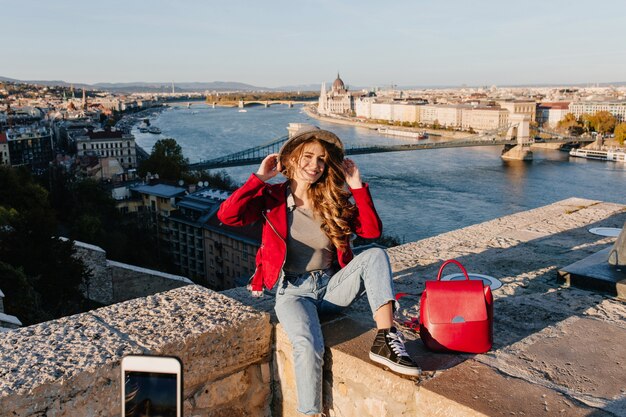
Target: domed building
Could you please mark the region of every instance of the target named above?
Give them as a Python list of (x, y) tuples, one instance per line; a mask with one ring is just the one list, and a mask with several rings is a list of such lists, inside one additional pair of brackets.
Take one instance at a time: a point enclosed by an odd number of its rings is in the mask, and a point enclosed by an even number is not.
[(338, 73), (330, 91), (326, 91), (326, 84), (322, 83), (320, 94), (318, 109), (318, 113), (322, 115), (352, 115), (354, 111), (354, 98), (351, 92), (348, 91)]

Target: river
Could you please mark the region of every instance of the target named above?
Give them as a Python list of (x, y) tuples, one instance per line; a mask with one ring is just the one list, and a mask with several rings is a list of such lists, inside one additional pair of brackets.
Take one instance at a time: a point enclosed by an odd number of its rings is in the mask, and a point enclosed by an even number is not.
[[(626, 204), (626, 164), (588, 160), (570, 157), (567, 153), (555, 150), (534, 150), (534, 161), (505, 161), (500, 158), (502, 146), (488, 147), (439, 149), (360, 155), (352, 157), (360, 167), (364, 181), (368, 182), (377, 208), (384, 225), (384, 233), (396, 237), (403, 242), (413, 241), (495, 218), (545, 205), (571, 197), (578, 197)], [(198, 162), (263, 144), (286, 134), (286, 126), (291, 122), (310, 123), (335, 132), (347, 145), (358, 144), (405, 143), (411, 140), (386, 137), (366, 128), (326, 123), (311, 118), (302, 112), (302, 107), (273, 106), (266, 108), (259, 106), (246, 108), (247, 112), (239, 112), (237, 108), (212, 108), (202, 103), (195, 103), (189, 109), (182, 105), (153, 115), (150, 122), (162, 130), (162, 135), (140, 133), (136, 127), (132, 131), (139, 145), (149, 152), (159, 138), (174, 137), (191, 163)], [(257, 167), (247, 166), (224, 170), (238, 182), (243, 182)]]

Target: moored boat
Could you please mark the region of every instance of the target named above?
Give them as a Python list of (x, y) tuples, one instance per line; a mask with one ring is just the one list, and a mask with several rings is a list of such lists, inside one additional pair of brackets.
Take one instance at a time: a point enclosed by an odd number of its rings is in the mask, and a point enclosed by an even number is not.
[(417, 132), (413, 131), (394, 129), (386, 128), (382, 128), (378, 127), (378, 132), (383, 134), (395, 136), (405, 137), (417, 139), (419, 140), (428, 138), (428, 133), (424, 131)]
[(604, 150), (574, 148), (570, 150), (569, 155), (571, 156), (597, 160), (610, 161), (626, 163), (626, 151), (622, 149), (602, 149)]

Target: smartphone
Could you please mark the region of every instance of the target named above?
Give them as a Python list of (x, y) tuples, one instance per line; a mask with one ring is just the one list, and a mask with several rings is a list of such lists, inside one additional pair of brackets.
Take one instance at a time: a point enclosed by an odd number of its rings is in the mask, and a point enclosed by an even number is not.
[(122, 417), (144, 417), (149, 416), (172, 417), (182, 417), (182, 408), (183, 382), (181, 361), (175, 357), (140, 355), (130, 355), (122, 358), (121, 369), (121, 389)]

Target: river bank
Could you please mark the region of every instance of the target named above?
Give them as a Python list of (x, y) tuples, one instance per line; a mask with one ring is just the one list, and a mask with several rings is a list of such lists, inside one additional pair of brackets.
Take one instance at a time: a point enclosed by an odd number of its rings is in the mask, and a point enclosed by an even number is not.
[(358, 118), (345, 116), (334, 116), (332, 117), (320, 115), (313, 106), (304, 106), (303, 110), (305, 114), (312, 118), (326, 122), (344, 125), (348, 125), (376, 131), (382, 128), (398, 130), (417, 133), (425, 132), (430, 136), (435, 136), (450, 139), (458, 139), (467, 137), (473, 135), (467, 132), (450, 131), (448, 130), (423, 128), (414, 127), (396, 126), (388, 124), (383, 124), (366, 121)]

